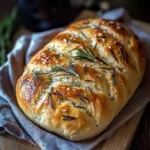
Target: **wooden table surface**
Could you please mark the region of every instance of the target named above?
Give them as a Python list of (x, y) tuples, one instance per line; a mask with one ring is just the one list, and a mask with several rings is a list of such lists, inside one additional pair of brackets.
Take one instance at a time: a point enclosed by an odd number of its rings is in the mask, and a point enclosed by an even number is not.
[[(142, 116), (143, 112), (144, 109), (143, 109), (124, 124), (118, 129), (117, 130), (111, 137), (106, 140), (102, 142), (95, 148), (92, 150), (128, 150), (132, 141), (134, 135), (137, 128), (139, 122)], [(7, 134), (4, 134), (0, 136), (0, 150), (12, 150), (12, 144), (14, 150), (39, 150), (41, 149), (37, 146), (35, 146), (28, 142), (24, 140), (21, 140), (11, 135)]]

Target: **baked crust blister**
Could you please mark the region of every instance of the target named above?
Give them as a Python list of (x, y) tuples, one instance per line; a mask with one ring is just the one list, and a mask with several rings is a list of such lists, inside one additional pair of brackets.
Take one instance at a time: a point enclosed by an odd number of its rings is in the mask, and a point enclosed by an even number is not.
[(146, 61), (143, 52), (144, 50), (138, 38), (124, 25), (118, 22), (101, 19), (88, 19), (71, 24), (67, 29), (60, 33), (41, 50), (33, 57), (27, 66), (23, 74), (18, 81), (16, 87), (16, 93), (19, 106), (28, 118), (38, 125), (51, 132), (56, 133), (70, 140), (77, 141), (91, 138), (102, 132), (111, 122), (125, 105), (136, 90), (143, 76), (145, 69), (145, 63)]

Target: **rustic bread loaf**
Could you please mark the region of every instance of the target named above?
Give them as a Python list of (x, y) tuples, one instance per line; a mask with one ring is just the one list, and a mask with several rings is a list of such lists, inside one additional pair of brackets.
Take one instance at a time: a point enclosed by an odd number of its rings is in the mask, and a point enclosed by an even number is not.
[(17, 83), (16, 92), (18, 103), (25, 115), (35, 123), (48, 131), (56, 133), (70, 140), (77, 141), (91, 138), (102, 132), (111, 122), (125, 105), (136, 90), (143, 76), (145, 69), (145, 63), (146, 61), (143, 52), (144, 50), (138, 38), (124, 25), (118, 22), (101, 19), (88, 19), (70, 25), (67, 29), (60, 33), (41, 50), (33, 57), (20, 78)]

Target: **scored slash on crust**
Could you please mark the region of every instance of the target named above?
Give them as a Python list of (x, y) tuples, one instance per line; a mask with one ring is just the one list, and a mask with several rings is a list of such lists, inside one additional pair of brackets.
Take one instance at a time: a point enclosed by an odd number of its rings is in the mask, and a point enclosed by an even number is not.
[(118, 60), (115, 54), (112, 49), (110, 51), (114, 59), (118, 62)]

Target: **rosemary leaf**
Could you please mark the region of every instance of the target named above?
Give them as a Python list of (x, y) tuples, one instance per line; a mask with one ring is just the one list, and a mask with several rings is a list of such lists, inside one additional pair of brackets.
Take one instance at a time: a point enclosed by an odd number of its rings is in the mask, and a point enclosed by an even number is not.
[(41, 81), (43, 80), (37, 75), (37, 72), (36, 74), (33, 70), (32, 73), (35, 81), (35, 79), (37, 79)]
[(119, 48), (121, 58), (124, 60), (125, 57), (124, 56), (123, 50), (120, 46), (120, 50)]
[(80, 83), (78, 81), (74, 81), (76, 82), (71, 83), (71, 86), (79, 86)]
[(64, 66), (58, 65), (56, 66), (52, 66), (51, 68), (51, 72), (66, 71), (66, 68), (62, 67)]
[(111, 53), (115, 60), (118, 62), (117, 58), (116, 57), (116, 56), (112, 50), (110, 50)]
[(54, 108), (54, 106), (52, 100), (50, 96), (51, 96), (51, 93), (48, 93), (48, 100), (50, 105), (53, 110)]
[(85, 80), (83, 81), (90, 82), (94, 82), (96, 81), (90, 80)]
[(79, 76), (79, 74), (78, 74), (76, 69), (72, 63), (70, 62), (68, 67), (67, 68), (68, 72), (73, 74), (77, 76)]
[(88, 89), (90, 91), (91, 95), (94, 95), (93, 92), (89, 86)]
[(94, 55), (92, 51), (87, 47), (88, 50), (91, 54), (90, 55), (93, 59), (94, 62), (97, 62), (97, 60)]
[(85, 107), (81, 106), (80, 106), (74, 105), (76, 106), (72, 106), (80, 109), (87, 109)]
[(90, 55), (89, 55), (87, 51), (83, 49), (82, 50), (76, 49), (75, 48), (76, 52), (75, 50), (75, 56), (73, 57), (76, 57), (78, 59), (87, 59), (94, 62), (98, 62), (97, 61), (95, 58)]
[(63, 120), (69, 120), (67, 121), (75, 120), (78, 118), (71, 116), (61, 115), (63, 116)]
[(87, 68), (84, 64), (83, 68), (86, 75), (88, 72)]
[(74, 48), (67, 52), (70, 53), (72, 51), (79, 49), (77, 48), (78, 47)]
[(71, 62), (70, 62), (68, 66), (69, 67), (64, 67), (60, 65), (55, 66), (51, 67), (51, 72), (59, 72), (60, 71), (68, 73), (72, 75), (78, 76), (79, 78), (79, 76), (75, 68)]
[(82, 32), (84, 31), (81, 31), (81, 33), (85, 39), (87, 39), (86, 35)]
[(93, 49), (93, 51), (96, 49), (97, 45), (97, 43), (96, 43)]
[(25, 78), (22, 82), (21, 80), (20, 88), (20, 90), (25, 83), (26, 83), (26, 79)]
[(96, 59), (106, 65), (109, 65), (107, 63), (98, 57), (96, 57)]
[(121, 68), (117, 66), (118, 70), (121, 72), (123, 72), (123, 68)]
[(84, 102), (89, 102), (89, 99), (86, 97), (80, 94), (78, 94), (79, 99)]
[(53, 86), (51, 86), (49, 93), (51, 95), (53, 91)]
[(57, 91), (51, 93), (54, 94), (60, 97), (63, 95), (57, 90)]
[(114, 70), (112, 74), (112, 80), (115, 87), (116, 85), (116, 74)]

